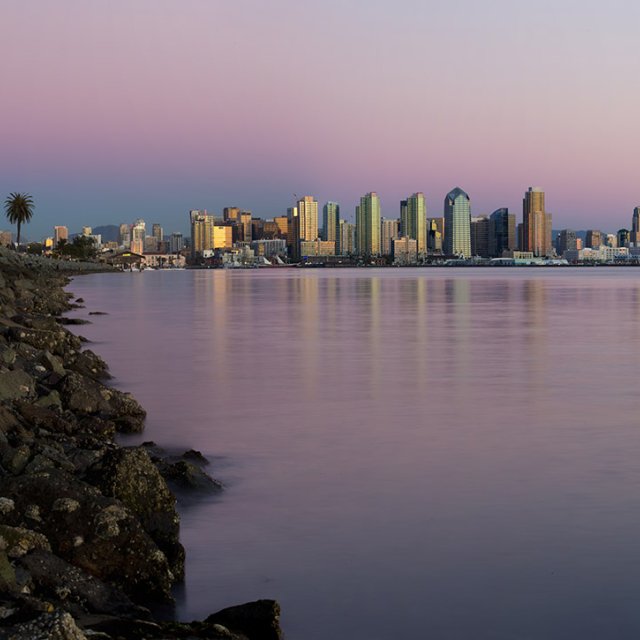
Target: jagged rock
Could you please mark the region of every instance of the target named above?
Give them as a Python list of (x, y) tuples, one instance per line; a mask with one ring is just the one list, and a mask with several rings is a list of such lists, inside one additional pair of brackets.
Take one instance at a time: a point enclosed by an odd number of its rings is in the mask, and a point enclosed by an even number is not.
[(51, 613), (45, 613), (33, 620), (16, 626), (3, 632), (0, 638), (5, 638), (8, 640), (87, 640), (87, 637), (76, 624), (72, 616), (69, 613), (59, 610)]
[(77, 603), (87, 612), (142, 617), (149, 617), (148, 611), (136, 605), (120, 590), (75, 567), (49, 552), (45, 551), (36, 551), (26, 556), (20, 560), (20, 564), (28, 573), (33, 584), (35, 592), (39, 597), (54, 600), (60, 600)]
[(224, 488), (222, 484), (210, 476), (197, 465), (185, 460), (179, 460), (175, 462), (169, 462), (161, 460), (158, 464), (159, 469), (164, 478), (175, 487), (203, 492), (215, 492), (220, 491)]
[(87, 480), (99, 488), (104, 495), (117, 498), (129, 508), (139, 519), (142, 526), (168, 558), (172, 570), (176, 578), (182, 578), (184, 571), (184, 550), (178, 539), (179, 531), (179, 517), (176, 510), (176, 501), (164, 480), (152, 462), (146, 450), (139, 448), (117, 449), (108, 452), (86, 473)]
[(206, 618), (205, 622), (211, 624), (220, 624), (232, 631), (244, 634), (250, 640), (282, 640), (283, 636), (280, 626), (280, 606), (276, 601), (264, 599), (224, 609)]
[(23, 556), (33, 550), (41, 550), (50, 551), (51, 549), (47, 538), (43, 535), (32, 530), (4, 525), (0, 525), (0, 549), (4, 550), (9, 558), (18, 558)]

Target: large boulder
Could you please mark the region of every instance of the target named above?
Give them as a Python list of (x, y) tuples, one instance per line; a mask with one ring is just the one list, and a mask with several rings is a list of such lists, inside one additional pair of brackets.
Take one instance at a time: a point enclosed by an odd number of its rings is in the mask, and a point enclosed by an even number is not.
[(119, 448), (108, 451), (88, 472), (86, 476), (87, 480), (99, 488), (104, 495), (116, 498), (129, 508), (138, 518), (142, 526), (166, 555), (176, 579), (182, 579), (184, 572), (184, 550), (179, 541), (179, 516), (176, 510), (176, 500), (163, 478), (151, 460), (146, 450), (139, 448)]
[(282, 640), (283, 636), (280, 626), (280, 606), (276, 601), (264, 599), (224, 609), (206, 618), (205, 622), (209, 624), (218, 624), (247, 636), (248, 640)]

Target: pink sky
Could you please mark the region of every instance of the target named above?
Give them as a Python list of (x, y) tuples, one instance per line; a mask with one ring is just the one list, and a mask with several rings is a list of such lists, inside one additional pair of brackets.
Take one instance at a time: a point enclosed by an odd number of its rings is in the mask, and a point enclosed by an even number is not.
[(27, 233), (45, 235), (55, 223), (71, 227), (124, 222), (138, 217), (161, 222), (167, 232), (186, 229), (188, 208), (205, 208), (217, 212), (234, 203), (264, 217), (283, 213), (296, 192), (341, 202), (343, 215), (351, 219), (358, 196), (373, 189), (380, 193), (385, 217), (398, 216), (398, 200), (415, 191), (425, 191), (430, 216), (441, 215), (445, 193), (458, 184), (471, 195), (474, 215), (508, 205), (520, 218), (522, 194), (528, 186), (544, 186), (555, 227), (615, 229), (629, 225), (633, 207), (640, 204), (637, 155), (640, 141), (637, 28), (640, 21), (640, 7), (629, 1), (564, 0), (531, 2), (459, 0), (326, 0), (319, 4), (284, 0), (56, 0), (4, 0), (0, 25), (0, 75), (3, 87), (0, 126), (0, 196), (16, 190), (30, 191), (37, 202), (37, 214)]

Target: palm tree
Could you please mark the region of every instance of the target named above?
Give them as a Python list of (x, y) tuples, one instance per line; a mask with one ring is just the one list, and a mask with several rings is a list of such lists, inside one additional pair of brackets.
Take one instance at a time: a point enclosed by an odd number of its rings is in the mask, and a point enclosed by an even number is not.
[(4, 202), (6, 216), (11, 224), (17, 224), (17, 244), (19, 247), (20, 241), (21, 225), (30, 221), (33, 215), (33, 210), (35, 207), (32, 196), (25, 193), (11, 193)]

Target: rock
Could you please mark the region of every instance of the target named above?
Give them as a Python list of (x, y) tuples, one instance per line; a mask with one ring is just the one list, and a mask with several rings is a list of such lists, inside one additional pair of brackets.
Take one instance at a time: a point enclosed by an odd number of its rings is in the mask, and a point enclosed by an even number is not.
[(199, 451), (193, 449), (189, 449), (182, 454), (182, 458), (184, 459), (203, 466), (209, 465), (209, 460)]
[(185, 460), (180, 460), (172, 463), (164, 461), (158, 462), (160, 471), (165, 479), (175, 487), (209, 493), (221, 491), (224, 487), (221, 483), (210, 476), (197, 465)]
[(98, 311), (92, 311), (91, 313), (90, 311), (88, 315), (110, 315), (106, 312)]
[(35, 380), (23, 370), (13, 370), (0, 373), (0, 401), (8, 401), (26, 397), (33, 394), (35, 389)]
[(0, 516), (7, 514), (14, 510), (15, 504), (13, 500), (4, 497), (0, 497)]
[(116, 498), (129, 508), (139, 519), (143, 527), (165, 554), (176, 578), (182, 578), (184, 573), (184, 550), (179, 541), (179, 517), (176, 510), (176, 501), (164, 480), (152, 462), (146, 450), (141, 448), (109, 450), (86, 474), (87, 480), (99, 488), (104, 495)]
[(241, 633), (247, 636), (248, 640), (282, 640), (283, 636), (280, 626), (280, 606), (275, 600), (259, 600), (252, 602), (224, 609), (206, 618), (205, 622), (211, 624), (220, 624), (234, 632)]
[(0, 550), (0, 593), (6, 594), (7, 593), (17, 593), (18, 588), (15, 571), (8, 558), (7, 554), (4, 550)]
[(55, 319), (59, 324), (66, 325), (83, 325), (90, 324), (89, 320), (78, 318), (71, 318), (63, 316)]
[(103, 613), (115, 615), (123, 615), (149, 618), (148, 611), (137, 606), (120, 590), (109, 585), (71, 565), (60, 558), (47, 551), (36, 551), (21, 559), (19, 564), (26, 569), (30, 575), (37, 594), (40, 598), (58, 599), (79, 604), (84, 610), (90, 613)]
[(15, 626), (7, 631), (5, 637), (9, 640), (87, 640), (87, 637), (79, 628), (70, 614), (60, 610), (49, 613), (45, 613), (32, 621)]
[(18, 558), (23, 556), (33, 550), (51, 550), (49, 543), (46, 537), (32, 530), (4, 525), (0, 525), (0, 549), (4, 550), (9, 558)]

